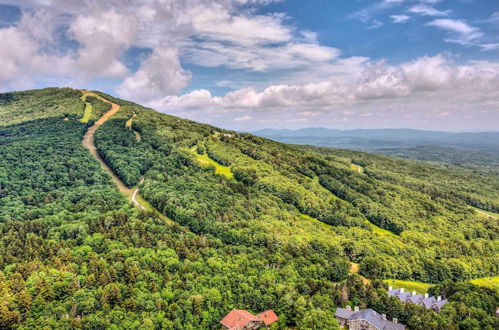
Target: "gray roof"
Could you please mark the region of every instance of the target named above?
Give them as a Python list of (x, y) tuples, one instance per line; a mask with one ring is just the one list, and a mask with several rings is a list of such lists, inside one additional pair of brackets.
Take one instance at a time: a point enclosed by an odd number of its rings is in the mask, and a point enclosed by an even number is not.
[[(371, 309), (363, 309), (356, 312), (352, 312), (345, 310), (343, 310), (351, 313), (349, 319), (350, 321), (355, 320), (365, 320), (373, 325), (379, 329), (384, 330), (404, 330), (405, 326), (402, 324), (395, 323), (391, 321), (383, 319), (382, 315), (378, 314), (378, 313)], [(338, 312), (338, 307), (337, 312)]]
[(415, 304), (419, 304), (424, 298), (424, 296), (420, 294), (415, 294), (417, 295), (412, 295), (409, 299), (409, 301)]
[(389, 290), (388, 293), (389, 296), (398, 296), (401, 290), (402, 289), (392, 289), (394, 290)]
[(407, 292), (401, 292), (403, 293), (399, 293), (398, 296), (399, 300), (403, 302), (407, 302), (411, 296), (411, 293)]
[(443, 300), (438, 301), (434, 303), (434, 307), (436, 304), (436, 308), (437, 306), (439, 310), (449, 301), (447, 299), (443, 299)]
[(353, 311), (342, 308), (337, 308), (335, 313), (335, 317), (339, 317), (345, 319), (349, 319), (352, 314), (354, 313)]
[(438, 301), (435, 297), (424, 298), (424, 296), (420, 294), (413, 295), (409, 292), (401, 292), (401, 289), (395, 289), (387, 291), (389, 296), (398, 298), (402, 302), (408, 302), (420, 305), (422, 305), (427, 309), (436, 307), (439, 310), (449, 301), (446, 299)]
[(422, 304), (427, 308), (431, 308), (433, 304), (437, 302), (436, 298), (432, 296), (433, 297), (431, 297), (424, 299), (423, 298)]

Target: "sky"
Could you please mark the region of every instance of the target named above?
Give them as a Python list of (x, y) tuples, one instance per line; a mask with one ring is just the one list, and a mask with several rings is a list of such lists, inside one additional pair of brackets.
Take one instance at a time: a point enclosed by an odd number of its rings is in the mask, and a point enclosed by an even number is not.
[(170, 114), (230, 129), (249, 131), (264, 128), (285, 128), (322, 127), (340, 129), (367, 128), (409, 128), (435, 130), (499, 130), (499, 0), (106, 0), (0, 0), (0, 92), (57, 86), (100, 90)]

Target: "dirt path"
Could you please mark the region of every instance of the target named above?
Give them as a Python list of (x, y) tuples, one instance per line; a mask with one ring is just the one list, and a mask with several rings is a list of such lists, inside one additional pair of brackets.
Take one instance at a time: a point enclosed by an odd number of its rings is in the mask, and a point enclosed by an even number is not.
[(479, 213), (488, 217), (489, 218), (497, 219), (498, 218), (494, 216), (489, 214), (477, 209), (474, 210)]
[[(94, 93), (87, 91), (82, 91), (83, 94), (87, 96), (92, 96), (98, 98), (102, 101), (111, 104), (111, 109), (95, 122), (87, 131), (83, 138), (82, 143), (83, 146), (90, 151), (90, 152), (99, 163), (104, 170), (111, 176), (113, 181), (117, 186), (120, 192), (124, 194), (139, 208), (144, 210), (147, 208), (135, 199), (139, 191), (139, 187), (134, 190), (127, 187), (121, 180), (103, 160), (98, 153), (95, 146), (94, 137), (95, 131), (111, 117), (120, 110), (120, 106), (105, 99)], [(140, 182), (143, 183), (144, 179), (143, 177)]]
[[(140, 209), (145, 210), (146, 210), (146, 208), (136, 200), (136, 198), (140, 188), (138, 186), (133, 192), (132, 196), (131, 197), (132, 202), (140, 208)], [(145, 179), (145, 178), (142, 176), (138, 185), (142, 185)]]

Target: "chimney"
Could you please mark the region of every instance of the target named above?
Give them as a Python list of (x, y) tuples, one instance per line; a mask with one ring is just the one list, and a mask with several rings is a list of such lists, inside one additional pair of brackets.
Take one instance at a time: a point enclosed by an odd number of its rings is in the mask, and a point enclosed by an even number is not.
[(388, 290), (390, 291), (394, 288), (392, 286), (389, 286)]
[(424, 298), (427, 299), (429, 298), (429, 294), (427, 293), (425, 293)]
[(437, 301), (441, 301), (441, 296), (438, 296), (437, 299)]
[(400, 291), (400, 293), (404, 293), (404, 288), (401, 288)]
[(412, 296), (415, 296), (416, 295), (416, 291), (414, 291), (416, 290), (412, 291)]
[(386, 314), (382, 314), (382, 319), (385, 320), (386, 320)]
[(355, 312), (359, 311), (359, 307), (357, 306), (355, 306), (354, 309)]
[(352, 309), (350, 305), (347, 305), (346, 308), (346, 310), (351, 311)]
[(397, 324), (398, 323), (398, 319), (397, 318), (393, 318), (393, 323)]

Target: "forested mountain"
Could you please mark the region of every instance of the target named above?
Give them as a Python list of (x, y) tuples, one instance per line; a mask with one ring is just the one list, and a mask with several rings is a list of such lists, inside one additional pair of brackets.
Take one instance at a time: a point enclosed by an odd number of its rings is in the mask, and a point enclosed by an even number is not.
[[(111, 106), (98, 98), (74, 89), (48, 89), (0, 94), (0, 328), (47, 328), (205, 329), (218, 328), (220, 319), (233, 308), (257, 312), (271, 308), (280, 316), (275, 328), (332, 329), (339, 327), (334, 317), (335, 307), (349, 305), (368, 307), (397, 318), (411, 329), (496, 329), (499, 325), (494, 313), (499, 301), (499, 289), (473, 286), (468, 280), (498, 275), (499, 177), (469, 170), (352, 151), (288, 145), (245, 133), (237, 133), (171, 116), (95, 91), (97, 95), (122, 107), (95, 131), (95, 145), (100, 156), (128, 188), (139, 189), (147, 210), (136, 208), (118, 190), (108, 174), (82, 144), (84, 134)], [(440, 314), (387, 297), (385, 280), (389, 277), (435, 284), (430, 292), (445, 295), (450, 301)]]

